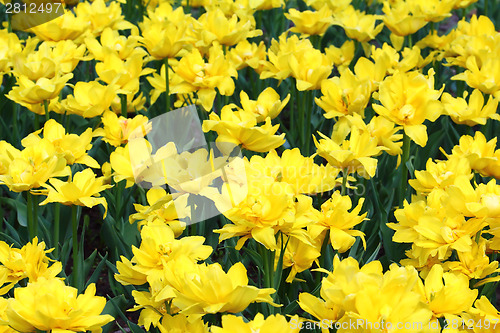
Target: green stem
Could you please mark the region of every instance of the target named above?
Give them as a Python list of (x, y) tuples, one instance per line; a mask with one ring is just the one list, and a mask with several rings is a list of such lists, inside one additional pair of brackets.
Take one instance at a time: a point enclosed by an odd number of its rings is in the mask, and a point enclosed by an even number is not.
[(45, 112), (45, 121), (48, 121), (50, 119), (49, 108), (48, 100), (44, 100), (43, 103), (44, 108)]
[(121, 181), (115, 184), (117, 185), (115, 186), (116, 190), (115, 205), (116, 216), (119, 217), (121, 216), (122, 204), (123, 191), (124, 191), (126, 185), (124, 181)]
[[(4, 227), (3, 225), (4, 215), (4, 211), (2, 206), (0, 202), (0, 230), (4, 230), (3, 227)], [(4, 194), (2, 189), (0, 187), (0, 197), (3, 197)]]
[(289, 104), (290, 106), (290, 118), (289, 129), (293, 131), (295, 128), (295, 116), (297, 101), (297, 88), (296, 90), (294, 86), (291, 90), (291, 100)]
[[(332, 263), (331, 251), (332, 247), (328, 247), (330, 239), (330, 229), (327, 229), (326, 231), (321, 250), (321, 255), (319, 259), (320, 267), (324, 268), (329, 270)], [(316, 284), (320, 284), (318, 279)], [(318, 278), (322, 275), (318, 274)]]
[(305, 156), (309, 156), (310, 151), (311, 131), (311, 118), (313, 109), (312, 104), (313, 91), (308, 91), (304, 92), (306, 95), (306, 121), (305, 125), (306, 131), (304, 141), (305, 139)]
[(19, 128), (18, 127), (19, 104), (15, 103), (13, 109), (13, 132), (15, 140), (18, 140), (15, 142), (20, 142)]
[(257, 10), (257, 16), (256, 29), (261, 29), (264, 33), (265, 29), (263, 28), (262, 11), (263, 10), (259, 10), (258, 12)]
[(411, 48), (413, 47), (412, 36), (413, 35), (408, 35), (407, 38), (408, 36), (407, 42), (408, 40), (408, 48), (412, 49)]
[(74, 287), (79, 288), (79, 280), (80, 276), (79, 267), (79, 262), (78, 239), (78, 223), (77, 216), (78, 206), (73, 204), (72, 209), (72, 244), (73, 248), (72, 250), (73, 262), (72, 283)]
[(264, 277), (264, 287), (267, 288), (271, 288), (272, 286), (272, 274), (274, 269), (273, 265), (273, 261), (271, 259), (271, 267), (270, 265), (269, 256), (269, 252), (266, 247), (262, 244), (258, 243), (259, 253), (263, 261)]
[(304, 124), (302, 120), (304, 119), (305, 105), (305, 96), (299, 91), (298, 90), (296, 86), (295, 85), (297, 99), (299, 103), (298, 104), (298, 114), (299, 120), (297, 123), (298, 127), (297, 131), (299, 134), (300, 139), (299, 141), (301, 144), (301, 151), (304, 152), (305, 144), (305, 135), (304, 130), (306, 126), (310, 126), (310, 124)]
[(37, 114), (35, 114), (34, 124), (35, 130), (39, 130), (40, 128), (40, 116)]
[[(264, 288), (272, 288), (273, 286), (274, 261), (274, 252), (269, 251), (263, 244), (257, 243), (258, 251), (262, 259), (264, 275)], [(269, 314), (274, 313), (273, 306), (268, 304), (268, 308)]]
[(410, 144), (411, 142), (409, 136), (403, 132), (403, 141), (401, 167), (401, 179), (400, 188), (399, 207), (403, 209), (403, 204), (406, 197), (407, 188), (407, 184), (408, 170), (406, 164), (409, 158), (410, 148)]
[(127, 113), (128, 115), (127, 108), (127, 95), (125, 94), (120, 94), (121, 108), (121, 113), (124, 118), (127, 118)]
[(341, 195), (345, 195), (346, 193), (347, 184), (348, 172), (348, 168), (344, 168), (342, 172), (342, 180)]
[(38, 218), (35, 211), (35, 205), (37, 205), (37, 201), (34, 195), (32, 194), (28, 191), (27, 194), (27, 210), (28, 226), (28, 230), (30, 241), (35, 237), (37, 236), (37, 230)]
[(59, 243), (60, 223), (60, 205), (59, 203), (55, 203), (54, 208), (54, 223), (53, 227), (54, 247), (54, 254), (57, 260), (58, 257), (59, 259)]
[(477, 232), (475, 236), (475, 240), (476, 244), (480, 244), (479, 243), (481, 236), (482, 232), (482, 228), (481, 230)]
[(166, 86), (166, 112), (170, 111), (171, 104), (170, 100), (169, 83), (169, 60), (167, 56), (164, 60), (165, 72), (166, 82), (165, 80)]
[(7, 15), (8, 21), (7, 31), (10, 33), (12, 32), (12, 28), (11, 15)]

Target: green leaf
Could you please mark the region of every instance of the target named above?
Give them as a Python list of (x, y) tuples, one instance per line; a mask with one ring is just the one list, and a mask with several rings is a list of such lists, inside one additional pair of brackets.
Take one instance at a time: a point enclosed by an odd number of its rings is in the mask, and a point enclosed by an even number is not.
[(129, 321), (123, 312), (122, 309), (126, 307), (128, 304), (125, 297), (123, 295), (119, 295), (109, 300), (106, 305), (104, 309), (103, 313), (112, 315), (115, 319), (117, 315), (122, 318), (127, 324), (130, 329), (132, 333), (144, 333), (145, 331), (139, 326)]
[[(97, 283), (97, 281), (100, 275), (102, 270), (106, 264), (108, 254), (107, 252), (103, 258), (101, 255), (101, 260), (88, 280), (86, 284), (85, 289), (89, 284), (93, 283)], [(94, 251), (95, 254), (98, 251)]]
[(370, 262), (375, 260), (381, 248), (382, 244), (380, 243), (379, 242), (375, 250), (370, 256), (364, 263), (365, 264), (371, 263)]
[(21, 194), (20, 192), (16, 199), (8, 198), (2, 197), (4, 198), (0, 198), (0, 201), (6, 202), (5, 203), (16, 210), (17, 216), (18, 221), (21, 226), (26, 227), (27, 227), (27, 207), (24, 199)]
[(94, 250), (88, 258), (84, 259), (83, 264), (83, 270), (82, 272), (85, 277), (89, 274), (92, 267), (94, 263), (95, 259), (97, 255), (97, 249), (94, 249)]
[(5, 219), (4, 220), (4, 227), (10, 232), (11, 236), (7, 235), (7, 234), (2, 232), (1, 234), (12, 243), (17, 247), (19, 248), (23, 246), (20, 244), (25, 242), (21, 242), (21, 240), (17, 230)]
[(273, 282), (273, 286), (276, 291), (274, 295), (273, 294), (273, 299), (276, 300), (281, 282), (282, 278), (283, 266), (283, 261), (284, 253), (290, 239), (289, 237), (283, 247), (283, 235), (284, 234), (280, 233), (281, 241), (281, 249), (279, 259), (277, 265), (276, 271), (274, 273)]

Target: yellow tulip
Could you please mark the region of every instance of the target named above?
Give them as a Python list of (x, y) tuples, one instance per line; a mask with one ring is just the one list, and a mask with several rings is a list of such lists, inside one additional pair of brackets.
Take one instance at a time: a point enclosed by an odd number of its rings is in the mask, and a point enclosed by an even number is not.
[(443, 94), (442, 99), (444, 110), (452, 119), (456, 124), (464, 124), (470, 126), (474, 126), (478, 124), (485, 125), (488, 119), (500, 120), (500, 116), (496, 112), (498, 105), (498, 100), (491, 95), (485, 105), (483, 94), (477, 89), (475, 89), (470, 96), (468, 103), (465, 99), (467, 95), (466, 91), (464, 94), (464, 98), (454, 98), (448, 93)]
[(296, 35), (288, 36), (288, 32), (284, 32), (279, 37), (279, 41), (273, 39), (267, 53), (268, 53), (268, 60), (262, 63), (263, 69), (260, 75), (261, 79), (271, 78), (271, 77), (281, 81), (289, 77), (292, 73), (290, 65), (290, 58), (294, 53), (300, 59), (304, 53), (314, 49), (309, 39), (305, 38), (301, 39)]
[(317, 149), (317, 154), (327, 160), (329, 164), (342, 170), (347, 169), (348, 174), (356, 172), (365, 178), (374, 177), (377, 166), (377, 159), (372, 157), (379, 155), (383, 148), (378, 146), (377, 140), (368, 133), (353, 127), (349, 139), (346, 138), (347, 134), (338, 136), (334, 130), (331, 139), (319, 132), (317, 133), (323, 138), (318, 141), (313, 135), (314, 142)]
[(196, 47), (210, 47), (215, 41), (222, 45), (229, 46), (235, 45), (240, 42), (248, 38), (256, 37), (262, 35), (262, 31), (255, 28), (250, 20), (244, 20), (239, 18), (236, 14), (230, 15), (229, 20), (219, 7), (216, 7), (208, 10), (198, 18), (198, 24), (194, 27), (199, 37), (198, 41), (196, 43)]
[(383, 19), (380, 16), (367, 14), (356, 9), (351, 5), (344, 10), (335, 14), (334, 17), (333, 24), (341, 26), (345, 31), (346, 34), (349, 38), (357, 40), (359, 42), (367, 42), (374, 39), (383, 28), (384, 24), (382, 23), (375, 25), (375, 21)]
[(196, 316), (186, 316), (182, 314), (179, 314), (172, 316), (169, 314), (165, 314), (162, 318), (161, 323), (157, 326), (161, 333), (175, 333), (179, 332), (202, 333), (209, 333), (213, 328), (209, 329), (208, 324), (204, 323), (203, 319)]
[[(190, 217), (190, 208), (187, 204), (188, 195), (182, 195), (180, 196), (167, 194), (165, 190), (161, 188), (152, 188), (147, 193), (147, 198), (148, 206), (143, 206), (138, 204), (134, 204), (137, 213), (130, 215), (129, 220), (130, 223), (138, 222), (137, 224), (139, 229), (147, 225), (155, 226), (162, 225), (168, 225), (174, 233), (175, 237), (179, 237), (186, 227), (186, 223), (178, 220)], [(179, 208), (184, 207), (184, 209)]]
[(500, 59), (495, 56), (490, 56), (483, 58), (478, 64), (478, 60), (473, 56), (468, 57), (465, 65), (466, 67), (466, 71), (452, 77), (453, 80), (460, 80), (465, 81), (470, 87), (475, 88), (486, 94), (492, 94), (498, 97), (500, 89)]
[(457, 65), (467, 69), (467, 62), (470, 57), (475, 57), (478, 64), (481, 64), (489, 58), (495, 58), (495, 55), (498, 51), (498, 35), (494, 23), (486, 16), (482, 16), (472, 15), (469, 22), (464, 18), (457, 23), (457, 28), (453, 30), (447, 35), (441, 37), (441, 41), (450, 43), (443, 48), (447, 62), (453, 65)]
[[(378, 98), (382, 105), (373, 104), (373, 108), (377, 113), (402, 126), (406, 134), (419, 145), (423, 147), (427, 142), (427, 137), (426, 126), (422, 124), (426, 120), (434, 121), (442, 114), (442, 104), (438, 101), (441, 91), (434, 90), (434, 72), (431, 68), (427, 77), (417, 72), (402, 73), (398, 71), (392, 76), (388, 77), (380, 84)], [(402, 90), (406, 93), (401, 94)]]
[(327, 318), (341, 327), (348, 327), (349, 323), (360, 323), (359, 330), (376, 332), (381, 330), (373, 328), (378, 326), (387, 329), (389, 323), (395, 328), (395, 323), (405, 322), (420, 323), (423, 327), (427, 327), (432, 314), (427, 304), (423, 302), (422, 297), (415, 289), (420, 281), (416, 270), (412, 266), (400, 267), (396, 264), (392, 264), (387, 272), (382, 273), (382, 265), (377, 261), (373, 261), (360, 268), (358, 262), (353, 258), (348, 258), (341, 261), (335, 256), (333, 266), (333, 272), (328, 272), (327, 277), (323, 278), (320, 293), (321, 299), (306, 293), (299, 294), (299, 305), (305, 310), (321, 320)]
[[(159, 3), (155, 3), (151, 2), (147, 8), (147, 15), (151, 20), (156, 21), (170, 21), (178, 23), (186, 19), (186, 15), (182, 6), (179, 6), (174, 9), (171, 3), (162, 1)], [(196, 3), (190, 4), (190, 6), (194, 7), (198, 7)]]
[(315, 98), (316, 104), (322, 108), (325, 112), (324, 117), (328, 119), (350, 115), (357, 113), (364, 117), (364, 111), (371, 97), (371, 82), (366, 79), (358, 79), (348, 68), (341, 73), (340, 77), (335, 77), (322, 81), (321, 86), (321, 91), (323, 95), (319, 98)]
[(275, 150), (271, 150), (264, 158), (257, 155), (252, 156), (249, 163), (246, 167), (251, 172), (256, 175), (263, 175), (271, 177), (277, 181), (287, 183), (293, 186), (295, 194), (312, 194), (324, 192), (332, 190), (337, 184), (339, 180), (337, 178), (340, 169), (335, 168), (328, 164), (326, 166), (316, 164), (313, 157), (304, 157), (298, 148), (285, 150), (280, 157)]
[(428, 23), (425, 15), (416, 8), (418, 1), (394, 1), (384, 0), (383, 5), (383, 11), (385, 15), (383, 17), (384, 23), (391, 31), (393, 33), (399, 36), (404, 36), (411, 35), (416, 32)]
[[(59, 100), (58, 96), (48, 101), (48, 108), (49, 112), (54, 112), (60, 114), (64, 114), (65, 110), (63, 109), (62, 104)], [(45, 105), (43, 104), (26, 104), (25, 107), (32, 112), (39, 115), (45, 115)]]
[(249, 0), (248, 2), (250, 8), (256, 11), (259, 10), (269, 10), (275, 8), (284, 7), (285, 5), (285, 0)]
[[(155, 103), (159, 97), (162, 93), (166, 92), (166, 78), (165, 65), (163, 64), (160, 69), (159, 73), (155, 72), (150, 76), (146, 78), (153, 88), (150, 93), (151, 99), (151, 103)], [(169, 65), (168, 71), (170, 95), (172, 92), (172, 88), (181, 83), (182, 83), (182, 79), (179, 75), (175, 74)], [(177, 96), (182, 95), (187, 95), (191, 96), (193, 93), (178, 93)], [(195, 102), (194, 95), (191, 100), (186, 100), (186, 104), (190, 104), (190, 101)]]
[(342, 11), (344, 10), (350, 5), (352, 0), (305, 0), (306, 4), (317, 10), (320, 10), (325, 4), (331, 9), (333, 13), (337, 13)]
[(154, 70), (150, 68), (143, 68), (144, 64), (144, 60), (140, 54), (134, 54), (125, 60), (121, 60), (117, 54), (107, 49), (104, 52), (104, 60), (96, 64), (95, 68), (96, 72), (100, 79), (110, 85), (116, 84), (125, 94), (135, 94), (139, 89), (139, 77), (145, 75), (152, 73)]
[[(87, 154), (87, 151), (92, 148), (91, 139), (92, 141), (92, 129), (88, 128), (85, 132), (80, 135), (72, 134), (66, 134), (64, 127), (53, 119), (49, 119), (44, 125), (43, 129), (43, 138), (51, 142), (56, 149), (56, 152), (63, 155), (69, 165), (76, 163), (83, 164), (93, 168), (100, 168), (100, 166), (96, 160)], [(37, 146), (40, 142), (42, 140), (39, 135), (42, 131), (41, 129), (29, 135), (21, 141), (24, 147)]]
[(434, 162), (431, 158), (427, 161), (425, 170), (415, 170), (415, 179), (409, 180), (409, 185), (413, 187), (417, 192), (418, 194), (427, 195), (436, 189), (446, 189), (448, 186), (453, 185), (458, 176), (468, 176), (469, 180), (473, 177), (469, 161), (465, 158), (458, 157), (453, 155), (445, 161), (438, 161)]
[[(287, 244), (285, 250), (283, 257), (283, 269), (290, 268), (290, 272), (286, 279), (286, 283), (293, 283), (296, 275), (297, 274), (310, 268), (314, 262), (317, 262), (317, 258), (321, 256), (321, 238), (316, 238), (313, 245), (303, 242), (295, 237), (284, 236), (283, 241)], [(281, 248), (282, 246), (281, 239), (278, 239), (278, 249), (275, 253), (274, 265), (276, 269), (281, 253)]]
[[(157, 297), (163, 286), (158, 284), (153, 286), (150, 286), (149, 291), (141, 291), (133, 290), (132, 295), (136, 304), (130, 311), (134, 311), (141, 310), (137, 323), (142, 326), (144, 326), (147, 331), (149, 331), (151, 326), (158, 327), (162, 318), (170, 313), (175, 314), (179, 312), (179, 309), (174, 306), (166, 304), (165, 300), (162, 299), (158, 300)], [(201, 316), (197, 315), (193, 315), (196, 318)]]
[[(414, 266), (401, 267), (396, 264), (391, 264), (388, 270), (381, 276), (373, 271), (367, 274), (357, 273), (346, 269), (342, 277), (342, 270), (336, 275), (339, 281), (330, 278), (325, 289), (325, 296), (341, 302), (346, 312), (345, 316), (339, 320), (340, 324), (352, 322), (363, 318), (363, 327), (368, 331), (375, 331), (379, 329), (369, 329), (379, 324), (381, 326), (390, 322), (394, 327), (395, 323), (418, 323), (424, 327), (429, 327), (429, 323), (432, 318), (432, 312), (419, 293), (415, 291), (417, 285), (420, 280)], [(407, 331), (418, 331), (420, 328), (415, 328)]]
[(20, 192), (38, 188), (45, 184), (50, 177), (61, 177), (69, 175), (70, 171), (66, 164), (66, 160), (62, 155), (57, 153), (56, 148), (48, 139), (43, 139), (35, 146), (31, 146), (24, 149), (13, 158), (8, 165), (8, 170), (4, 175), (0, 174), (0, 183), (8, 186), (11, 191)]
[(486, 252), (486, 240), (482, 237), (478, 243), (473, 243), (471, 252), (458, 252), (458, 257), (459, 261), (446, 261), (443, 265), (443, 269), (447, 271), (462, 273), (468, 276), (469, 280), (472, 279), (481, 280), (473, 286), (476, 287), (490, 282), (494, 282), (499, 276), (487, 278), (488, 275), (499, 272), (498, 261), (491, 261)]
[(333, 64), (333, 65), (337, 67), (339, 72), (342, 73), (349, 65), (354, 57), (355, 45), (354, 41), (349, 40), (344, 42), (340, 48), (338, 48), (333, 45), (331, 45), (324, 50), (324, 51), (328, 58)]
[(8, 31), (3, 28), (0, 32), (0, 76), (11, 71), (13, 64), (12, 60), (14, 55), (22, 52), (22, 45), (19, 39), (16, 34)]
[[(452, 148), (452, 155), (461, 158), (465, 158), (469, 161), (471, 169), (475, 170), (485, 177), (493, 177), (497, 178), (500, 174), (498, 170), (498, 165), (500, 165), (500, 149), (495, 150), (496, 146), (497, 138), (495, 137), (488, 142), (485, 137), (481, 132), (477, 131), (474, 136), (465, 135), (460, 138), (459, 144)], [(444, 154), (450, 159), (450, 155)]]
[(124, 147), (117, 147), (110, 155), (110, 166), (114, 172), (112, 173), (113, 179), (116, 183), (126, 179), (126, 188), (130, 187), (134, 185), (136, 180), (130, 157), (130, 147), (128, 144)]
[(140, 37), (135, 30), (131, 30), (131, 35), (127, 37), (119, 34), (118, 31), (107, 27), (102, 32), (99, 41), (94, 37), (89, 37), (85, 38), (85, 44), (96, 60), (104, 61), (105, 53), (111, 51), (117, 54), (119, 58), (123, 60), (136, 54), (143, 56), (147, 53), (141, 48), (139, 46)]
[[(377, 145), (383, 150), (390, 155), (401, 155), (401, 148), (403, 144), (400, 140), (403, 138), (403, 134), (397, 134), (402, 127), (397, 126), (391, 121), (381, 116), (374, 116), (367, 125), (359, 114), (353, 114), (353, 116), (346, 116), (345, 118), (351, 125), (360, 129), (365, 132), (369, 133), (372, 137), (377, 139)], [(338, 122), (343, 122), (342, 118)]]
[(433, 312), (435, 318), (448, 317), (451, 315), (459, 315), (463, 312), (469, 310), (472, 306), (478, 295), (478, 289), (469, 289), (469, 280), (467, 276), (460, 273), (448, 272), (444, 272), (442, 266), (437, 264), (433, 266), (425, 279), (424, 285), (421, 287), (420, 291), (428, 302), (430, 308)]
[(76, 114), (86, 118), (91, 118), (102, 115), (104, 111), (108, 110), (113, 100), (120, 90), (116, 85), (103, 85), (96, 81), (85, 82), (83, 81), (78, 81), (73, 88), (73, 95), (68, 95), (65, 100), (62, 101), (62, 107), (71, 114)]
[[(313, 211), (311, 198), (301, 195), (295, 196), (293, 186), (287, 183), (276, 181), (271, 177), (249, 170), (246, 187), (239, 190), (237, 186), (233, 186), (230, 193), (225, 187), (219, 200), (214, 200), (217, 207), (233, 224), (225, 224), (222, 229), (215, 230), (216, 233), (220, 233), (219, 242), (234, 237), (240, 237), (236, 246), (237, 250), (242, 248), (247, 239), (252, 238), (272, 251), (277, 249), (276, 235), (280, 230), (283, 234), (298, 238), (307, 244), (312, 244), (309, 236), (303, 228), (310, 222)], [(233, 201), (227, 198), (231, 195), (240, 199), (230, 207), (224, 207), (224, 203)]]
[(6, 311), (6, 316), (10, 326), (20, 332), (32, 332), (37, 330), (57, 332), (77, 332), (86, 331), (99, 332), (104, 325), (115, 319), (109, 315), (101, 315), (107, 300), (100, 296), (95, 296), (96, 289), (94, 284), (90, 284), (83, 294), (78, 295), (77, 288), (66, 286), (62, 280), (53, 278), (49, 279), (40, 278), (37, 282), (30, 283), (24, 288), (16, 288), (14, 292), (14, 298), (10, 299)]
[(62, 76), (56, 75), (54, 78), (50, 79), (43, 77), (34, 82), (24, 76), (17, 77), (17, 85), (9, 93), (7, 97), (15, 102), (24, 106), (32, 104), (40, 104), (46, 101), (56, 98), (65, 86), (68, 80), (72, 78), (74, 74), (66, 74)]
[(8, 171), (9, 170), (9, 166), (14, 159), (20, 157), (21, 153), (21, 152), (9, 143), (3, 140), (1, 141), (0, 142), (0, 175), (5, 175)]
[(129, 261), (122, 256), (122, 262), (117, 262), (117, 268), (119, 273), (115, 275), (115, 279), (123, 285), (133, 284), (140, 285), (153, 281), (161, 280), (163, 276), (163, 270), (166, 263), (184, 256), (195, 262), (207, 259), (213, 250), (211, 246), (202, 245), (205, 240), (203, 236), (195, 236), (185, 237), (179, 240), (175, 240), (173, 230), (168, 226), (164, 224), (162, 225), (146, 225), (141, 230), (141, 244), (139, 248), (132, 246), (132, 250), (134, 257)]
[(323, 80), (327, 79), (331, 73), (333, 68), (327, 56), (318, 50), (311, 47), (310, 49), (306, 50), (302, 53), (291, 54), (288, 58), (291, 74), (296, 80), (296, 86), (299, 91), (319, 89)]
[(300, 330), (298, 323), (303, 321), (296, 315), (290, 318), (289, 322), (285, 316), (279, 314), (271, 315), (266, 318), (259, 312), (252, 320), (245, 322), (242, 317), (238, 317), (233, 315), (226, 315), (222, 316), (221, 327), (211, 326), (211, 333), (231, 333), (237, 331), (243, 333), (251, 333), (255, 332), (266, 333), (278, 332), (289, 333), (299, 332)]
[(53, 78), (56, 74), (60, 72), (59, 63), (53, 56), (50, 51), (49, 43), (42, 43), (38, 51), (34, 51), (34, 46), (29, 45), (24, 48), (24, 52), (20, 52), (14, 55), (11, 59), (14, 69), (14, 74), (18, 76), (24, 76), (33, 81), (36, 81), (41, 78)]
[[(472, 239), (476, 233), (486, 226), (485, 218), (474, 218), (466, 220), (463, 214), (458, 213), (452, 208), (454, 204), (451, 200), (443, 206), (440, 199), (439, 192), (438, 195), (433, 195), (421, 200), (410, 203), (404, 202), (404, 208), (395, 211), (395, 216), (398, 223), (388, 223), (387, 226), (396, 231), (393, 237), (393, 241), (403, 243), (412, 243), (420, 249), (419, 264), (421, 266), (425, 264), (430, 256), (436, 256), (439, 260), (443, 261), (451, 255), (451, 250), (455, 250), (461, 252), (466, 252), (471, 251)], [(463, 180), (460, 184), (464, 184)]]
[(45, 41), (57, 42), (64, 40), (72, 40), (79, 45), (83, 40), (88, 32), (91, 23), (82, 17), (76, 15), (71, 11), (66, 10), (63, 14), (45, 23), (33, 26), (28, 30), (36, 35), (37, 37)]
[(354, 244), (356, 235), (361, 238), (364, 247), (366, 247), (365, 236), (363, 232), (352, 228), (366, 220), (367, 213), (360, 214), (361, 208), (364, 202), (363, 198), (359, 200), (358, 204), (351, 212), (347, 211), (352, 208), (352, 202), (348, 196), (342, 196), (339, 191), (335, 191), (329, 200), (322, 204), (321, 209), (321, 213), (316, 224), (311, 224), (308, 228), (313, 239), (318, 238), (323, 239), (328, 229), (330, 232), (330, 238), (331, 246), (340, 253), (344, 253)]
[[(500, 319), (500, 314), (496, 308), (488, 299), (484, 294), (479, 299), (475, 301), (474, 306), (470, 308), (467, 312), (462, 315), (463, 319), (465, 320), (466, 326), (472, 326), (472, 331), (476, 333), (492, 333), (496, 332), (497, 324), (496, 324)], [(471, 323), (480, 323), (488, 323), (479, 328), (479, 324), (471, 325)]]
[(364, 57), (360, 57), (354, 66), (354, 72), (357, 78), (362, 79), (368, 79), (371, 83), (371, 88), (372, 92), (377, 91), (379, 87), (381, 82), (386, 78), (388, 70), (388, 64), (386, 61), (375, 63), (371, 61)]
[[(229, 312), (236, 313), (243, 311), (250, 303), (263, 302), (276, 306), (280, 306), (272, 302), (271, 295), (276, 291), (271, 288), (260, 289), (254, 286), (248, 285), (247, 271), (242, 263), (236, 263), (225, 273), (219, 263), (209, 264), (196, 264), (184, 256), (167, 263), (164, 269), (163, 281), (166, 285), (156, 299), (172, 299), (172, 304), (180, 309), (182, 314), (200, 314)], [(198, 292), (203, 289), (203, 293)]]
[(285, 17), (293, 22), (295, 26), (290, 29), (290, 31), (300, 33), (306, 35), (323, 35), (329, 27), (333, 24), (332, 12), (327, 5), (316, 11), (312, 11), (308, 10), (301, 12), (293, 8), (289, 9), (289, 13), (285, 13)]
[(446, 18), (451, 16), (451, 12), (456, 4), (458, 0), (433, 0), (425, 2), (418, 1), (414, 0), (415, 6), (419, 13), (424, 16), (427, 21), (434, 22), (438, 22), (443, 20)]
[[(166, 163), (162, 161), (162, 171), (165, 176), (166, 181), (169, 187), (179, 193), (187, 193), (195, 195), (203, 195), (207, 188), (213, 187), (213, 182), (224, 174), (222, 170), (228, 161), (228, 158), (222, 156), (214, 157), (214, 151), (203, 148), (198, 149), (192, 152), (188, 151), (183, 151), (179, 155), (174, 147), (173, 153), (165, 157), (164, 161), (169, 161)], [(156, 154), (161, 154), (161, 149)]]
[(90, 22), (89, 31), (93, 36), (99, 36), (105, 28), (111, 28), (115, 30), (121, 30), (135, 28), (133, 24), (125, 20), (122, 14), (121, 5), (117, 2), (113, 2), (106, 4), (104, 0), (95, 0), (91, 2), (93, 3), (85, 2), (78, 3), (75, 9), (76, 16), (87, 22)]
[(183, 94), (187, 93), (196, 92), (205, 110), (211, 110), (216, 94), (215, 88), (217, 88), (220, 94), (225, 96), (229, 96), (233, 94), (235, 87), (232, 77), (237, 77), (237, 71), (231, 62), (225, 58), (221, 45), (214, 45), (209, 50), (208, 62), (204, 60), (199, 50), (195, 48), (190, 52), (181, 58), (177, 65), (173, 68), (175, 73), (182, 79), (182, 82), (171, 87), (171, 93), (179, 93)]
[(248, 66), (252, 67), (259, 75), (262, 71), (263, 67), (261, 63), (263, 61), (265, 61), (267, 56), (266, 47), (262, 40), (258, 45), (255, 43), (251, 43), (247, 40), (243, 40), (230, 49), (228, 53), (228, 57), (234, 65), (237, 70), (239, 70)]
[[(133, 113), (137, 113), (140, 111), (145, 109), (146, 98), (141, 91), (137, 96), (135, 93), (122, 94), (126, 96), (126, 110), (127, 114)], [(122, 114), (122, 107), (121, 98), (116, 95), (111, 104), (111, 110), (117, 114)]]
[(269, 117), (265, 119), (265, 124), (257, 127), (257, 119), (254, 114), (246, 111), (232, 111), (232, 105), (222, 107), (220, 117), (214, 113), (210, 113), (210, 119), (203, 122), (202, 128), (204, 132), (212, 131), (216, 131), (218, 135), (216, 142), (224, 142), (231, 143), (235, 145), (240, 145), (244, 148), (252, 151), (261, 152), (266, 152), (280, 146), (285, 142), (284, 138), (285, 134), (275, 135), (280, 125), (273, 126)]
[[(62, 263), (56, 262), (49, 266), (49, 262), (52, 261), (47, 255), (54, 249), (45, 250), (46, 246), (45, 242), (38, 243), (38, 238), (34, 237), (32, 241), (23, 246), (21, 249), (15, 248), (0, 240), (0, 267), (4, 268), (5, 282), (11, 283), (10, 287), (14, 287), (14, 284), (28, 277), (28, 282), (34, 282), (41, 278), (45, 278), (49, 279), (54, 278), (62, 271)], [(7, 290), (3, 286), (2, 291), (9, 291)]]
[(240, 102), (244, 111), (255, 114), (257, 122), (263, 122), (268, 116), (272, 119), (276, 118), (286, 105), (291, 97), (289, 93), (282, 102), (280, 99), (280, 97), (273, 88), (269, 87), (262, 91), (259, 95), (256, 101), (250, 100), (247, 94), (243, 91), (240, 92)]
[(468, 176), (458, 176), (455, 180), (454, 184), (445, 189), (447, 196), (441, 199), (444, 204), (450, 204), (450, 211), (460, 213), (467, 217), (471, 217), (480, 219), (487, 218), (486, 222), (492, 224), (496, 224), (495, 218), (500, 217), (500, 209), (499, 205), (500, 199), (500, 188), (493, 179), (486, 184), (479, 184), (475, 189), (471, 184)]
[(151, 20), (147, 18), (140, 25), (142, 32), (142, 37), (141, 41), (148, 51), (149, 54), (156, 59), (161, 60), (167, 58), (173, 58), (177, 56), (181, 50), (185, 49), (195, 39), (187, 34), (191, 24), (187, 15), (183, 20), (176, 22), (177, 21), (165, 20), (161, 21), (157, 20)]
[(39, 205), (44, 205), (53, 202), (58, 202), (67, 205), (74, 205), (85, 206), (90, 208), (99, 204), (104, 206), (105, 210), (104, 217), (106, 217), (107, 211), (107, 203), (105, 198), (98, 196), (100, 192), (112, 187), (112, 185), (105, 185), (103, 182), (103, 177), (96, 178), (96, 176), (91, 169), (85, 169), (82, 171), (75, 173), (73, 177), (66, 182), (63, 181), (56, 178), (51, 178), (49, 182), (52, 185), (43, 185), (47, 190), (47, 198)]
[(375, 62), (377, 64), (382, 64), (387, 69), (387, 73), (392, 74), (397, 70), (400, 72), (407, 72), (414, 69), (420, 69), (424, 67), (433, 60), (432, 53), (424, 59), (421, 55), (420, 47), (415, 46), (412, 48), (406, 48), (401, 52), (395, 51), (397, 50), (384, 42), (382, 48), (376, 48), (372, 45), (371, 53), (371, 57)]
[(125, 118), (122, 116), (118, 117), (114, 112), (106, 111), (102, 117), (103, 128), (100, 128), (94, 131), (94, 136), (103, 136), (103, 141), (104, 141), (116, 147), (127, 143), (133, 136), (131, 135), (142, 135), (142, 138), (146, 136), (152, 128), (147, 117), (140, 115), (138, 115), (133, 118)]

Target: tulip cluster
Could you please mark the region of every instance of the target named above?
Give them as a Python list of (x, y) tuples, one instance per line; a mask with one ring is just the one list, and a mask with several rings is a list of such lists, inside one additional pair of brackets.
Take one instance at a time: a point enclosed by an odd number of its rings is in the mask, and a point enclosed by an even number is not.
[(1, 12), (0, 55), (0, 332), (110, 332), (119, 328), (137, 332), (302, 332), (444, 332), (492, 333), (500, 330), (500, 315), (496, 290), (500, 279), (500, 170), (500, 149), (497, 142), (500, 89), (500, 52), (499, 13), (492, 0), (216, 0), (97, 0), (63, 1), (61, 14), (43, 23), (28, 12), (17, 14), (18, 3), (0, 0), (7, 13)]

